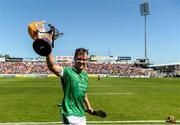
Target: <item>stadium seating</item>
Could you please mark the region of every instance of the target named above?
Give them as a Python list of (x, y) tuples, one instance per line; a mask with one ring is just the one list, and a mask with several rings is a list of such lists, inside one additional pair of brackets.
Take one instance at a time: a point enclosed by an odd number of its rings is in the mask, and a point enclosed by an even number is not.
[[(102, 62), (104, 63), (95, 62), (97, 63), (91, 62), (89, 62), (87, 66), (87, 72), (90, 74), (107, 74), (111, 75), (124, 76), (128, 77), (129, 76), (145, 75), (147, 75), (142, 72), (143, 70), (139, 67), (138, 67), (133, 64), (122, 64), (112, 63), (108, 63)], [(52, 73), (48, 70), (47, 65), (45, 61), (24, 61), (20, 62), (0, 62), (0, 74), (50, 74)], [(74, 64), (70, 62), (59, 62), (56, 64), (58, 64), (65, 67), (70, 66), (70, 67)]]

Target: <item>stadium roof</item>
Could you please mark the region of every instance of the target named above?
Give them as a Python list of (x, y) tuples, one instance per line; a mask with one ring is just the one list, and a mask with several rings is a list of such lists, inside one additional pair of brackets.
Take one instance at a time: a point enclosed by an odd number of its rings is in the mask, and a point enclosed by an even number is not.
[(176, 65), (180, 65), (180, 62), (174, 62), (176, 63), (172, 63), (160, 64), (152, 65), (152, 67), (163, 66), (167, 66)]

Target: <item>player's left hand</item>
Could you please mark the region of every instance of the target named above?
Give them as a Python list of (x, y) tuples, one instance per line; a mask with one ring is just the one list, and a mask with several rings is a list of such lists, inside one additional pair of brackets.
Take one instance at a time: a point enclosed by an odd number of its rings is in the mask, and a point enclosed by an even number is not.
[(86, 112), (90, 113), (88, 114), (93, 114), (94, 110), (95, 109), (92, 109), (91, 107), (86, 110)]

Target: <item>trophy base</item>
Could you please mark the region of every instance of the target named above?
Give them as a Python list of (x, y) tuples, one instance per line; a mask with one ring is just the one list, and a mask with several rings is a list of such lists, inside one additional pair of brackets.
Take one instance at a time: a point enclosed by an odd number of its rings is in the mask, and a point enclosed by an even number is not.
[(52, 49), (51, 42), (47, 39), (36, 39), (33, 43), (33, 48), (35, 52), (41, 56), (47, 56), (51, 53)]

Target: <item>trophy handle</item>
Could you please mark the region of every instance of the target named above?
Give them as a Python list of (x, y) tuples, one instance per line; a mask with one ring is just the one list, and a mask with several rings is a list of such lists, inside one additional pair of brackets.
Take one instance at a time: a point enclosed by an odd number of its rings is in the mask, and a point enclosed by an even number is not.
[(43, 33), (47, 33), (51, 35), (52, 39), (52, 48), (54, 48), (54, 40), (55, 40), (59, 37), (64, 35), (64, 33), (63, 32), (59, 32), (58, 29), (56, 29), (53, 25), (49, 24), (48, 25), (50, 28), (50, 30), (45, 32), (38, 31), (36, 32)]

